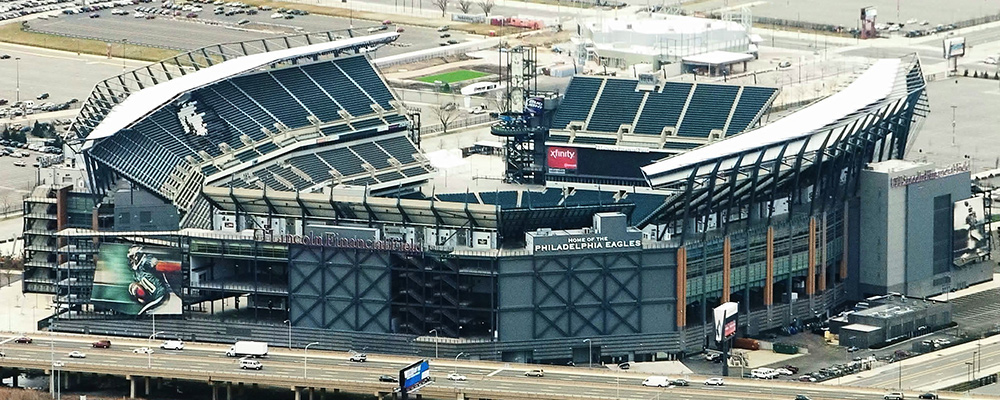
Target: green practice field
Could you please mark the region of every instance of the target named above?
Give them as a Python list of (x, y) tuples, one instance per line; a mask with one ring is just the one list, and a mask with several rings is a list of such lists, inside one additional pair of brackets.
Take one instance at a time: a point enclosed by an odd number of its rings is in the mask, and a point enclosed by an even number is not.
[(440, 81), (446, 83), (453, 83), (477, 78), (489, 75), (486, 73), (469, 70), (459, 70), (417, 78), (420, 81), (429, 83), (433, 83), (436, 81)]

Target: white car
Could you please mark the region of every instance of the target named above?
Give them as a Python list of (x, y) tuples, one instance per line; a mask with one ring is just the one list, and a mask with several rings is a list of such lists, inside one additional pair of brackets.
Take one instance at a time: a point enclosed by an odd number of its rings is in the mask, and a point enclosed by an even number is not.
[(153, 354), (154, 352), (151, 348), (147, 347), (142, 347), (138, 348), (135, 348), (133, 351), (134, 354)]
[(363, 353), (359, 353), (352, 355), (349, 359), (349, 361), (356, 362), (363, 362), (367, 361), (367, 355)]
[(73, 358), (86, 358), (86, 354), (79, 351), (73, 351), (69, 353), (68, 352), (68, 357)]
[(996, 65), (997, 63), (997, 59), (994, 57), (988, 57), (983, 60), (983, 63), (990, 65)]
[(723, 378), (718, 377), (714, 377), (706, 380), (704, 384), (710, 386), (723, 386), (724, 384)]
[(166, 340), (160, 347), (161, 349), (170, 350), (183, 350), (184, 346), (183, 341), (177, 340)]
[(777, 373), (781, 375), (786, 375), (790, 376), (794, 374), (792, 371), (785, 368), (778, 368), (774, 370)]
[(457, 381), (466, 381), (467, 377), (463, 375), (456, 373), (450, 373), (446, 376), (448, 380)]
[(144, 13), (140, 12), (135, 12), (133, 15), (134, 18), (145, 18), (146, 15)]
[(279, 19), (284, 18), (284, 15), (280, 13), (274, 13), (270, 15), (271, 20), (272, 19)]

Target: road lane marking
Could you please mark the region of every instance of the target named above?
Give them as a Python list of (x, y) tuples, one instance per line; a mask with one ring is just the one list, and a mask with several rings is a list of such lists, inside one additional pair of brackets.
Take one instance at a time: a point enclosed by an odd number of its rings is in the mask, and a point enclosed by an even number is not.
[(491, 377), (500, 372), (504, 371), (504, 368), (500, 368), (486, 375), (487, 377)]

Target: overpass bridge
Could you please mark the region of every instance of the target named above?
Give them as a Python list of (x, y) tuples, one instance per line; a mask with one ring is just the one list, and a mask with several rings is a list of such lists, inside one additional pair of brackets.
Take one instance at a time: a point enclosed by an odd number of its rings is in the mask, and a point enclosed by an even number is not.
[[(272, 348), (268, 357), (261, 359), (264, 367), (261, 371), (241, 370), (237, 359), (224, 356), (227, 346), (188, 343), (183, 351), (156, 349), (153, 355), (134, 354), (132, 349), (148, 345), (147, 341), (114, 339), (110, 349), (94, 349), (90, 344), (94, 339), (76, 336), (35, 337), (32, 344), (4, 343), (3, 347), (6, 357), (0, 358), (0, 369), (42, 371), (49, 376), (58, 370), (59, 381), (50, 379), (50, 391), (78, 383), (86, 377), (110, 375), (128, 379), (131, 398), (152, 394), (153, 386), (164, 380), (199, 382), (210, 385), (213, 399), (232, 399), (244, 386), (260, 386), (290, 389), (290, 398), (322, 400), (327, 393), (340, 392), (371, 394), (379, 398), (391, 397), (396, 384), (378, 381), (380, 375), (396, 375), (400, 369), (416, 360), (406, 357), (369, 355), (368, 362), (360, 363), (348, 361), (349, 354), (342, 352), (312, 351), (307, 354), (303, 351)], [(687, 400), (734, 399), (760, 400), (791, 399), (800, 393), (817, 400), (850, 400), (879, 399), (887, 392), (883, 389), (862, 387), (838, 387), (786, 381), (757, 381), (727, 378), (725, 386), (711, 387), (701, 384), (708, 377), (686, 376), (692, 383), (690, 387), (646, 388), (639, 385), (646, 375), (619, 371), (562, 367), (545, 367), (545, 377), (526, 377), (523, 372), (539, 366), (463, 360), (430, 359), (431, 374), (437, 381), (419, 390), (419, 398), (450, 399), (561, 400), (602, 399), (640, 399), (679, 398)], [(443, 377), (450, 372), (457, 372), (468, 377), (468, 381), (452, 382)], [(69, 358), (67, 354), (73, 350), (85, 352), (86, 359)], [(971, 398), (956, 394), (941, 398)]]

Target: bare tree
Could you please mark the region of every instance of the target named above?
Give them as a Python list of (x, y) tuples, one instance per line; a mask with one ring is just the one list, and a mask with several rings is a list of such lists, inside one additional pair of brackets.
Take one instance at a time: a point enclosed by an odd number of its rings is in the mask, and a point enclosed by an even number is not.
[(459, 0), (458, 2), (458, 6), (460, 10), (461, 10), (463, 14), (468, 14), (471, 8), (474, 3), (470, 0)]
[(435, 6), (440, 9), (442, 13), (442, 17), (444, 17), (449, 4), (450, 0), (433, 0), (432, 3)]
[(432, 108), (432, 112), (442, 125), (442, 134), (447, 134), (449, 126), (451, 126), (458, 118), (463, 113), (455, 103), (448, 103), (438, 107)]
[(483, 11), (486, 16), (488, 16), (495, 5), (495, 0), (481, 0), (477, 3), (479, 6)]
[(505, 113), (510, 111), (509, 102), (510, 98), (510, 94), (508, 90), (504, 89), (504, 90), (495, 92), (484, 96), (485, 103), (487, 104), (488, 109), (497, 110), (498, 113)]
[(9, 195), (5, 195), (2, 197), (0, 197), (0, 207), (2, 207), (2, 212), (5, 217), (10, 211), (12, 205), (11, 202)]

